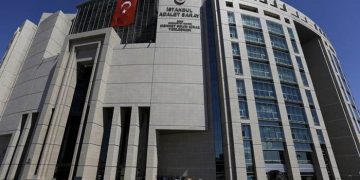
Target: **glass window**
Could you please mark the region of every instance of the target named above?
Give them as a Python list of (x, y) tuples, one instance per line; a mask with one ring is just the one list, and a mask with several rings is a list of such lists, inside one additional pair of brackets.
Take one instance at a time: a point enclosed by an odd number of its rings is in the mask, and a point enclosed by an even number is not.
[(291, 39), (292, 46), (295, 53), (299, 53), (299, 51), (296, 41), (292, 40)]
[(245, 39), (247, 41), (257, 43), (263, 44), (265, 43), (263, 35), (264, 34), (260, 31), (253, 30), (245, 28), (244, 27)]
[(226, 6), (229, 7), (233, 7), (233, 3), (231, 2), (226, 1)]
[(245, 158), (247, 164), (250, 163), (252, 163), (252, 152), (251, 141), (245, 140), (244, 142)]
[(284, 150), (284, 143), (279, 141), (265, 141), (267, 142), (262, 142), (263, 151), (264, 150)]
[(282, 64), (292, 66), (292, 62), (291, 59), (290, 54), (286, 52), (280, 51), (274, 49), (274, 51), (273, 49), (274, 55), (276, 62)]
[(254, 93), (256, 97), (269, 98), (276, 98), (276, 94), (275, 92), (274, 85), (271, 83), (264, 81), (255, 80), (254, 79), (253, 84)]
[(304, 68), (301, 58), (298, 56), (296, 56), (296, 59), (299, 69), (304, 70)]
[(289, 121), (294, 121), (298, 123), (307, 123), (307, 119), (305, 113), (304, 108), (299, 105), (286, 103), (286, 107)]
[(325, 144), (324, 136), (323, 135), (322, 130), (318, 129), (316, 130), (317, 132), (317, 134), (319, 141), (320, 144)]
[(235, 17), (234, 12), (227, 12), (228, 18), (228, 23), (231, 24), (236, 24), (235, 19)]
[(242, 134), (244, 139), (251, 139), (251, 134), (250, 125), (246, 124), (243, 124), (242, 127)]
[(312, 142), (312, 141), (309, 130), (304, 128), (291, 128), (293, 140), (297, 142)]
[(270, 67), (268, 64), (252, 62), (250, 62), (251, 74), (253, 77), (257, 77), (261, 78), (270, 79), (272, 78)]
[(265, 61), (268, 61), (268, 58), (266, 48), (258, 46), (250, 45), (248, 44), (247, 46), (247, 50), (249, 59), (253, 59)]
[(242, 67), (241, 60), (237, 59), (234, 59), (234, 66), (235, 74), (238, 75), (242, 75), (243, 73)]
[(242, 16), (243, 25), (248, 26), (255, 28), (262, 29), (261, 26), (260, 19), (255, 17), (246, 15), (242, 15), (241, 18)]
[(260, 124), (260, 132), (262, 141), (283, 141), (284, 139), (282, 128), (277, 122), (276, 124), (274, 123), (269, 122), (265, 123), (264, 121), (261, 121)]
[(300, 72), (302, 80), (304, 86), (309, 86), (305, 72)]
[(316, 109), (312, 108), (311, 111), (312, 117), (314, 121), (314, 123), (317, 127), (318, 126), (320, 125), (319, 120)]
[(283, 164), (284, 162), (283, 151), (263, 151), (264, 153), (264, 159), (266, 164)]
[(240, 56), (240, 51), (239, 44), (234, 42), (231, 43), (232, 48), (232, 52), (233, 56)]
[(245, 88), (244, 81), (242, 80), (236, 80), (237, 88), (237, 92), (238, 96), (246, 96)]
[(243, 119), (247, 119), (249, 118), (248, 109), (247, 103), (245, 98), (239, 98), (239, 105), (240, 117)]
[(236, 26), (229, 26), (230, 37), (233, 38), (238, 38), (237, 33), (237, 31)]
[(296, 152), (297, 151), (307, 151), (311, 152), (312, 150), (311, 144), (307, 143), (303, 143), (295, 142), (294, 144)]
[(259, 120), (276, 120), (276, 121), (280, 119), (279, 110), (278, 112), (278, 107), (277, 103), (273, 101), (263, 100), (256, 100), (256, 105), (257, 113)]
[(294, 33), (292, 29), (288, 27), (287, 30), (288, 28), (289, 35), (291, 39), (295, 39)]
[(284, 34), (283, 28), (281, 24), (270, 21), (265, 21), (267, 22), (268, 30), (269, 32), (281, 35), (285, 35)]
[(310, 90), (304, 90), (306, 91), (306, 95), (309, 103), (309, 105), (314, 105), (314, 102), (312, 97), (311, 92)]
[(244, 140), (243, 141), (244, 147), (245, 159), (247, 171), (248, 173), (250, 172), (254, 172), (253, 159), (253, 154), (251, 138), (251, 134), (250, 125), (244, 125), (246, 124), (242, 125), (242, 132)]
[(285, 38), (273, 35), (270, 35), (270, 37), (271, 43), (274, 48), (276, 48), (284, 50), (288, 50), (288, 46)]
[(312, 164), (311, 152), (309, 152), (297, 151), (296, 153), (299, 165), (300, 164)]
[(298, 102), (302, 102), (301, 94), (300, 93), (299, 88), (295, 86), (283, 85), (282, 86), (283, 96), (286, 101)]
[(278, 66), (278, 71), (280, 80), (282, 81), (294, 83), (297, 83), (295, 75), (293, 69), (291, 69), (283, 67)]

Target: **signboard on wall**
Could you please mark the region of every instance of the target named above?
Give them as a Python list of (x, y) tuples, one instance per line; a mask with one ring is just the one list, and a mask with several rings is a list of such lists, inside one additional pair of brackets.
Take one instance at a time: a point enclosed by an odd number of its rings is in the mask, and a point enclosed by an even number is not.
[(163, 6), (159, 7), (159, 11), (158, 15), (159, 21), (159, 30), (163, 32), (184, 32), (195, 33), (193, 32), (199, 33), (200, 31), (200, 9), (196, 7), (186, 6), (184, 6), (185, 0), (174, 0), (175, 4), (175, 6)]

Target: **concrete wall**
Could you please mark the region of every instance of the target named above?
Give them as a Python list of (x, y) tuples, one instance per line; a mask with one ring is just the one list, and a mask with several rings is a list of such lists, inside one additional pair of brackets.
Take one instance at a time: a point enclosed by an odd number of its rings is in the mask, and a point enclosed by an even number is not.
[[(22, 148), (18, 148), (15, 153), (14, 150), (19, 138), (25, 143), (25, 140), (32, 134), (20, 134), (20, 121), (23, 114), (29, 114), (29, 118), (32, 113), (38, 112), (45, 100), (46, 94), (49, 88), (54, 68), (57, 62), (57, 56), (60, 52), (66, 36), (70, 28), (71, 22), (71, 15), (65, 15), (61, 11), (53, 14), (45, 13), (42, 17), (37, 27), (31, 23), (27, 22), (24, 25), (31, 26), (24, 29), (30, 32), (24, 35), (27, 39), (23, 39), (23, 42), (19, 42), (22, 46), (26, 46), (29, 42), (29, 47), (28, 52), (23, 50), (17, 54), (24, 54), (24, 62), (18, 72), (16, 82), (13, 88), (2, 117), (1, 116), (0, 129), (0, 133), (12, 133), (11, 145), (7, 151), (5, 160), (2, 162), (1, 171), (1, 177), (5, 177), (6, 172), (10, 172), (8, 178), (13, 178), (15, 174), (16, 166), (14, 166), (8, 169), (8, 164), (12, 159), (13, 154), (17, 154), (15, 159), (19, 160), (22, 153), (28, 153), (26, 152), (22, 152)], [(13, 161), (12, 164), (16, 164), (19, 162)], [(30, 123), (25, 130), (30, 128)], [(11, 68), (2, 67), (11, 70)]]
[(35, 35), (37, 29), (36, 25), (29, 21), (25, 21), (23, 25), (15, 32), (2, 61), (2, 65), (0, 71), (0, 119), (1, 121), (6, 106), (8, 102), (13, 89), (17, 79), (20, 71), (25, 60), (31, 44)]
[[(336, 78), (330, 68), (330, 64), (327, 62), (329, 57), (321, 53), (319, 53), (324, 47), (319, 39), (315, 39), (303, 45), (309, 67), (312, 73), (312, 77), (317, 91), (317, 96), (321, 105), (321, 109), (324, 117), (328, 133), (330, 137), (330, 141), (334, 147), (333, 149), (340, 173), (343, 179), (351, 178), (348, 175), (352, 174), (352, 178), (359, 177), (358, 171), (360, 168), (359, 147), (359, 143), (356, 139), (356, 129), (353, 125), (351, 117), (348, 113), (346, 104), (344, 102), (345, 98), (341, 95), (341, 89), (337, 84)], [(315, 73), (317, 72), (323, 72), (321, 73)]]

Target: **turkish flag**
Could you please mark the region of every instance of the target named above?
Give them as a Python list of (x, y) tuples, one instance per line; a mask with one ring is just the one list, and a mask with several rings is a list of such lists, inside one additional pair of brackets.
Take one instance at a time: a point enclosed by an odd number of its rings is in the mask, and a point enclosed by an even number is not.
[(111, 25), (113, 26), (111, 27), (128, 26), (134, 23), (136, 14), (137, 6), (137, 1), (139, 0), (118, 0), (117, 3), (112, 19)]

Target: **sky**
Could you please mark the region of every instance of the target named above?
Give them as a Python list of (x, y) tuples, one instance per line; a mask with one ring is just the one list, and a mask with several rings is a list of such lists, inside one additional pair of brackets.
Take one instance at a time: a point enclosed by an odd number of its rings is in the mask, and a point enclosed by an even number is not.
[[(316, 22), (326, 33), (336, 50), (351, 89), (356, 101), (359, 106), (360, 104), (360, 9), (360, 0), (283, 0), (294, 7), (295, 7)], [(54, 12), (61, 10), (66, 13), (72, 13), (76, 12), (76, 5), (77, 5), (85, 0), (5, 0), (1, 3), (0, 10), (0, 58), (1, 58), (15, 30), (19, 26), (27, 19), (37, 23), (40, 18), (42, 12)]]

